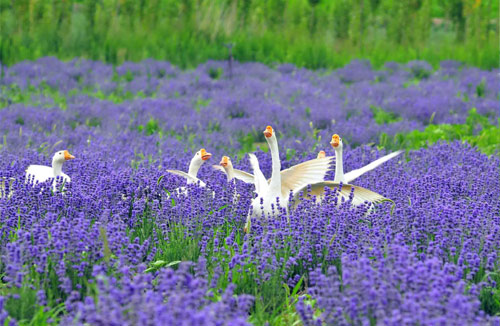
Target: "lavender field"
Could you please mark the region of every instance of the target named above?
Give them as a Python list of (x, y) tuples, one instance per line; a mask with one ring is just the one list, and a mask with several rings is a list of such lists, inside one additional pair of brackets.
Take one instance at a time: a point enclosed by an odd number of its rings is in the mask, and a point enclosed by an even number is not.
[[(209, 61), (192, 70), (181, 70), (167, 62), (150, 60), (117, 66), (81, 59), (64, 62), (48, 57), (0, 68), (0, 325), (463, 325), (500, 325), (500, 176), (499, 139), (499, 69), (487, 71), (444, 60), (437, 70), (421, 60), (402, 64), (388, 62), (381, 70), (374, 70), (367, 61), (354, 61), (338, 70), (313, 71), (287, 64), (271, 67), (256, 63)], [(335, 152), (329, 143), (333, 134), (339, 134), (344, 140), (344, 171), (355, 170), (396, 149), (406, 152), (356, 179), (355, 183), (393, 200), (370, 209), (327, 195), (320, 204), (306, 198), (288, 212), (278, 209), (272, 219), (252, 219), (252, 232), (243, 231), (254, 193), (252, 184), (228, 182), (225, 174), (213, 168), (227, 154), (236, 168), (252, 173), (247, 153), (255, 153), (265, 176), (271, 176), (271, 156), (262, 131), (270, 124), (277, 134), (282, 170), (315, 157), (320, 150), (333, 157)], [(24, 182), (29, 164), (50, 165), (55, 151), (68, 150), (75, 158), (64, 163), (63, 170), (71, 179), (63, 188)], [(166, 169), (187, 170), (192, 158), (202, 147), (213, 155), (200, 168), (198, 175), (207, 187), (191, 184)], [(326, 180), (334, 180), (334, 162)], [(186, 186), (186, 195), (174, 191)]]

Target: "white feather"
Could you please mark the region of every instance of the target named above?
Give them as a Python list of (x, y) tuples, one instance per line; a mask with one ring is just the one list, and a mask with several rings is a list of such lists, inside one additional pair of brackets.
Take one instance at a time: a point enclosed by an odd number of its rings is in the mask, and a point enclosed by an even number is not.
[[(401, 150), (394, 152), (384, 156), (374, 161), (363, 167), (349, 172), (344, 175), (346, 184), (347, 183), (349, 183), (365, 173), (372, 170), (377, 167), (389, 160), (397, 156), (403, 152), (404, 151)], [(339, 162), (340, 165), (343, 162)]]

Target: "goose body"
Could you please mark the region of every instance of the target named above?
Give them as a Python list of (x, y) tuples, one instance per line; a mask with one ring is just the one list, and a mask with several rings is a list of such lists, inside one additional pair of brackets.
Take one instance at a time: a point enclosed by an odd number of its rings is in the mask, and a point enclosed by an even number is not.
[[(33, 176), (33, 179), (34, 183), (39, 183), (44, 182), (52, 178), (62, 177), (63, 181), (68, 183), (71, 182), (71, 178), (66, 174), (62, 172), (61, 172), (57, 175), (54, 174), (54, 171), (52, 167), (45, 166), (39, 165), (31, 165), (27, 168), (26, 173), (29, 176)], [(30, 179), (32, 178), (27, 177)]]
[(251, 217), (264, 217), (278, 212), (278, 203), (281, 208), (287, 209), (289, 200), (290, 192), (294, 193), (301, 189), (308, 184), (322, 182), (329, 169), (332, 157), (327, 157), (310, 160), (294, 166), (288, 169), (281, 171), (281, 164), (279, 156), (279, 150), (275, 132), (271, 126), (268, 125), (264, 133), (270, 149), (272, 161), (272, 173), (270, 181), (266, 180), (260, 168), (257, 157), (253, 154), (249, 154), (250, 161), (254, 174), (254, 179), (255, 191), (257, 195), (252, 201), (252, 207), (247, 217), (247, 221), (244, 229), (247, 233), (250, 228)]
[(62, 167), (64, 162), (76, 158), (66, 150), (56, 152), (53, 157), (51, 166), (33, 165), (28, 166), (26, 173), (26, 182), (41, 183), (53, 179), (53, 190), (56, 190), (57, 182), (58, 177), (62, 178), (64, 183), (68, 183), (71, 182), (71, 178), (66, 174), (62, 172)]
[(251, 216), (260, 217), (273, 213), (276, 210), (278, 202), (281, 207), (286, 207), (286, 202), (288, 198), (283, 196), (281, 189), (281, 185), (274, 184), (273, 187), (268, 183), (260, 169), (259, 163), (257, 157), (253, 154), (249, 154), (251, 165), (254, 172), (254, 177), (255, 191), (257, 195), (251, 202), (252, 210), (247, 218), (247, 226), (251, 217)]

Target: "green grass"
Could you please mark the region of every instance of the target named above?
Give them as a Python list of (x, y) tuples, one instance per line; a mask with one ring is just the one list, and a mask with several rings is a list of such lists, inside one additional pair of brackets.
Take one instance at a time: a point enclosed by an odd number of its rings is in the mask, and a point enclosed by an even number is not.
[(489, 155), (500, 153), (500, 117), (496, 125), (491, 123), (488, 118), (477, 113), (475, 109), (470, 110), (465, 124), (429, 124), (423, 131), (415, 130), (408, 133), (399, 133), (392, 137), (384, 133), (380, 135), (378, 146), (382, 148), (395, 149), (414, 149), (425, 148), (439, 141), (447, 141), (460, 140), (478, 148), (481, 151)]
[[(17, 85), (3, 86), (0, 87), (1, 94), (4, 95), (0, 99), (0, 109), (4, 108), (11, 104), (22, 103), (32, 105), (38, 105), (44, 107), (50, 107), (55, 106), (65, 110), (67, 109), (67, 98), (79, 94), (84, 94), (97, 99), (110, 101), (116, 103), (120, 103), (124, 101), (140, 98), (144, 98), (145, 96), (142, 92), (132, 93), (129, 91), (125, 92), (119, 87), (109, 94), (105, 94), (100, 90), (92, 88), (85, 88), (80, 91), (76, 89), (71, 90), (66, 94), (61, 93), (60, 91), (47, 85), (46, 83), (42, 82), (40, 86), (36, 87), (31, 85), (25, 90), (21, 90)], [(42, 99), (51, 99), (47, 102), (43, 102)], [(22, 120), (19, 120), (19, 124), (22, 124)], [(150, 97), (155, 97), (153, 93)]]
[(392, 112), (387, 112), (380, 108), (372, 106), (371, 108), (372, 114), (373, 112), (375, 122), (380, 125), (393, 123), (402, 120), (399, 116)]
[[(93, 0), (71, 0), (60, 3), (47, 0), (8, 1), (2, 0), (0, 4), (0, 62), (9, 65), (22, 60), (54, 55), (64, 59), (82, 57), (119, 64), (127, 60), (136, 61), (148, 58), (167, 60), (181, 67), (193, 67), (209, 59), (227, 59), (229, 50), (223, 44), (232, 43), (234, 58), (241, 61), (257, 61), (269, 64), (287, 62), (310, 68), (343, 66), (354, 58), (368, 58), (377, 68), (387, 61), (425, 60), (436, 66), (441, 60), (453, 59), (484, 68), (498, 67), (498, 2), (491, 0), (481, 1), (478, 6), (461, 6), (461, 1), (422, 0), (417, 2), (409, 0), (352, 1), (342, 0), (335, 1), (281, 0), (226, 1), (160, 0), (154, 2), (126, 0), (114, 0), (97, 2)], [(215, 79), (221, 73), (214, 70), (212, 73)], [(439, 23), (432, 23), (433, 18), (441, 19)]]

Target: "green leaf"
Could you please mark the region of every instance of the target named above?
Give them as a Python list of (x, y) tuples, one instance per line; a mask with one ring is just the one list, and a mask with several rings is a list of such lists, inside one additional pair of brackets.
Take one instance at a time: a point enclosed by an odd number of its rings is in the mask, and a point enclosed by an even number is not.
[(304, 280), (304, 274), (299, 280), (293, 289), (291, 295), (294, 296), (297, 294), (301, 287)]
[(151, 264), (153, 265), (144, 271), (146, 272), (150, 272), (155, 271), (161, 268), (166, 267), (168, 267), (167, 268), (178, 264), (182, 261), (179, 260), (170, 262), (166, 263), (168, 262), (161, 260), (159, 260)]

